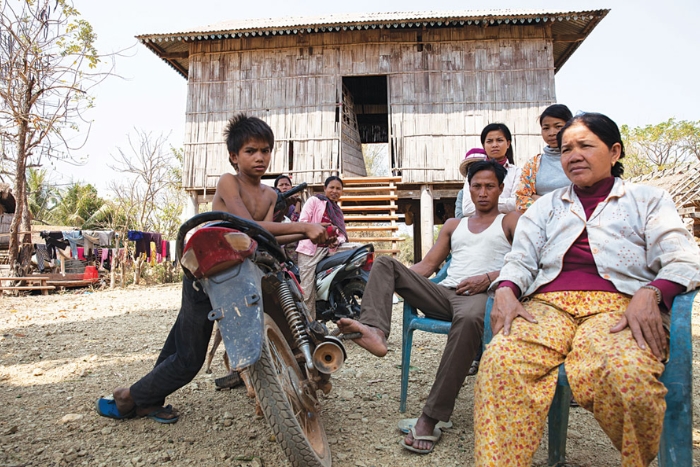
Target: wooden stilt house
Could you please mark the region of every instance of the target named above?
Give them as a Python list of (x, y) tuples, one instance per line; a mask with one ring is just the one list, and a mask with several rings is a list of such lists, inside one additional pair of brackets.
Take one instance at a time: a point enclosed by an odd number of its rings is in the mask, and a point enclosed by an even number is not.
[[(317, 187), (332, 173), (352, 180), (343, 206), (349, 217), (365, 220), (386, 216), (385, 223), (395, 231), (396, 221), (411, 218), (420, 231), (414, 235), (417, 260), (432, 244), (434, 222), (441, 222), (453, 212), (456, 193), (464, 184), (457, 167), (469, 148), (480, 146), (479, 135), (486, 123), (505, 122), (513, 133), (516, 162), (521, 163), (542, 150), (537, 117), (545, 107), (556, 101), (555, 74), (608, 11), (498, 11), (477, 11), (346, 14), (320, 17), (234, 20), (190, 30), (137, 36), (140, 41), (188, 80), (183, 186), (191, 195), (191, 214), (212, 196), (218, 176), (231, 170), (222, 134), (227, 120), (233, 113), (242, 111), (268, 121), (277, 136), (269, 174), (272, 178), (281, 173), (291, 174), (295, 183), (305, 181)], [(386, 143), (390, 176), (377, 180), (367, 178), (362, 143)]]

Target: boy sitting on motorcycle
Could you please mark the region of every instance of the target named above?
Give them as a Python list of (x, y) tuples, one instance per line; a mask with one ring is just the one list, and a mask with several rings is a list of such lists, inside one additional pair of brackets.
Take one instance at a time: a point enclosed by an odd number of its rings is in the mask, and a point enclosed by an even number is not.
[[(203, 366), (214, 323), (207, 318), (212, 308), (209, 298), (200, 288), (195, 288), (193, 281), (185, 277), (183, 281), (181, 308), (153, 369), (149, 373), (129, 387), (116, 388), (111, 397), (104, 397), (97, 400), (96, 409), (101, 416), (117, 419), (145, 416), (160, 423), (175, 423), (179, 418), (179, 412), (170, 405), (164, 406), (165, 398), (191, 381)], [(237, 113), (229, 122), (224, 132), (230, 161), (237, 174), (222, 174), (218, 183), (212, 206), (214, 211), (224, 211), (254, 221), (277, 237), (280, 244), (306, 238), (315, 243), (327, 241), (326, 229), (322, 224), (300, 223), (274, 223), (273, 216), (277, 195), (273, 189), (260, 182), (269, 165), (274, 141), (272, 129), (262, 120)]]

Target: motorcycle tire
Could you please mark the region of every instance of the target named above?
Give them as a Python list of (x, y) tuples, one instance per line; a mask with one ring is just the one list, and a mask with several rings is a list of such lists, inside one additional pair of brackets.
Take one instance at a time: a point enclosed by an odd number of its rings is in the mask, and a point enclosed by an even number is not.
[(264, 319), (264, 340), (261, 358), (251, 367), (250, 376), (263, 412), (275, 436), (293, 467), (330, 467), (332, 458), (325, 431), (318, 413), (303, 406), (294, 387), (304, 380), (304, 376), (284, 336), (272, 318), (265, 314)]
[(366, 284), (364, 281), (354, 280), (343, 286), (343, 293), (348, 301), (353, 310), (353, 314), (349, 317), (356, 320), (359, 319), (361, 302), (364, 292)]

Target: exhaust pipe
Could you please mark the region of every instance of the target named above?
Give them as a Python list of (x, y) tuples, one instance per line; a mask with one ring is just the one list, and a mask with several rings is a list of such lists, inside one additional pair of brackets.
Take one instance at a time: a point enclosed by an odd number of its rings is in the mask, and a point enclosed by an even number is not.
[(313, 365), (318, 371), (324, 374), (332, 374), (341, 368), (344, 362), (346, 356), (345, 351), (341, 344), (328, 340), (317, 346), (313, 353)]

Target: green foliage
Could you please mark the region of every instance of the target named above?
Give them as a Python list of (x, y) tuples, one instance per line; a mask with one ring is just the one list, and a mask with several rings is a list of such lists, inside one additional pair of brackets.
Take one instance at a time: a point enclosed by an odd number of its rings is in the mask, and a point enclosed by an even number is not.
[(656, 170), (661, 170), (673, 167), (681, 163), (700, 159), (700, 121), (690, 121), (671, 119), (654, 125), (631, 128), (625, 124), (621, 128), (622, 137), (625, 145), (626, 155), (622, 162), (625, 167), (625, 176), (629, 178)]
[(59, 191), (56, 186), (49, 182), (48, 177), (48, 173), (46, 169), (29, 168), (27, 172), (27, 189), (28, 205), (34, 222), (44, 224), (49, 223), (52, 212), (58, 202)]
[(75, 181), (65, 189), (60, 191), (57, 204), (52, 212), (51, 220), (58, 225), (64, 225), (82, 228), (92, 228), (100, 226), (94, 220), (94, 215), (101, 209), (105, 202), (98, 195), (97, 189), (90, 184), (82, 184)]
[(145, 265), (142, 273), (142, 277), (145, 281), (146, 285), (158, 284), (175, 283), (182, 281), (183, 274), (182, 269), (178, 265), (168, 261), (167, 261), (153, 265)]

